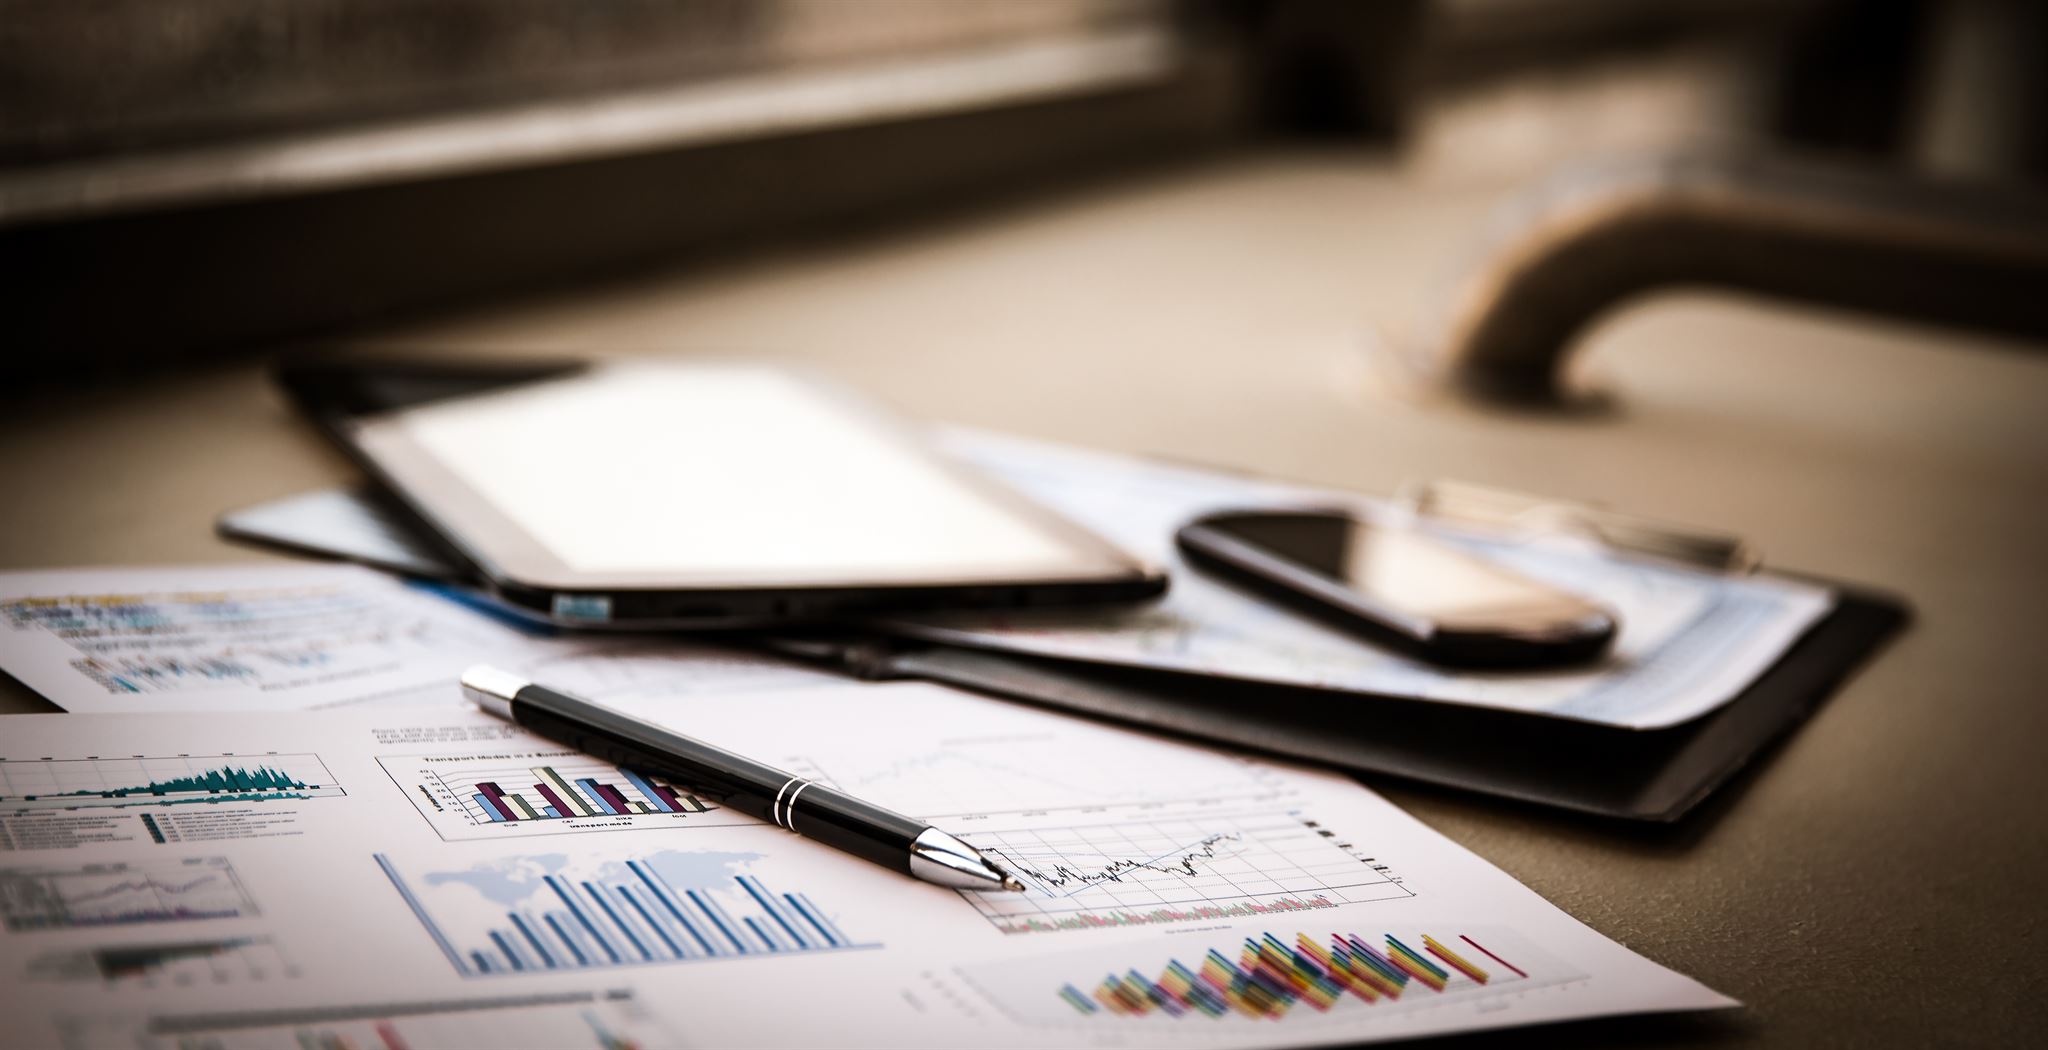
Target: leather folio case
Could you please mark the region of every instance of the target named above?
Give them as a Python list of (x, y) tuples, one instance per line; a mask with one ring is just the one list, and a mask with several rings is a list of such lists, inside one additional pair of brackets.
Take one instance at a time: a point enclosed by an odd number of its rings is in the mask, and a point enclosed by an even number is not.
[[(1884, 595), (1836, 586), (1837, 604), (1765, 674), (1729, 703), (1700, 718), (1666, 729), (1638, 730), (1437, 702), (1263, 684), (848, 634), (755, 636), (750, 643), (864, 678), (926, 680), (1356, 772), (1377, 773), (1616, 818), (1665, 822), (1678, 820), (1804, 719), (1910, 617), (1903, 603)], [(380, 515), (370, 495), (334, 490), (223, 516), (218, 530), (229, 538), (352, 560), (414, 576), (448, 579), (457, 573), (435, 561), (401, 523)]]
[(1661, 730), (1637, 730), (1446, 703), (1295, 688), (871, 638), (778, 638), (772, 647), (866, 677), (923, 679), (1071, 710), (1180, 735), (1361, 772), (1377, 773), (1621, 819), (1666, 822), (1681, 818), (1806, 718), (1910, 617), (1903, 602), (1876, 593), (1836, 588), (1837, 604), (1765, 674), (1727, 704), (1700, 718)]

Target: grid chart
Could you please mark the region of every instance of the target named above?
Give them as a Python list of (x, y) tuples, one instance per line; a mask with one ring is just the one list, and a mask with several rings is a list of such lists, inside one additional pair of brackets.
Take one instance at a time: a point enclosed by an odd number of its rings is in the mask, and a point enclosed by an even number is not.
[(986, 918), (1001, 931), (1013, 934), (1227, 919), (1313, 910), (1414, 896), (1390, 867), (1316, 821), (1297, 813), (1269, 814), (1252, 813), (1115, 821), (1092, 825), (961, 832), (961, 836), (1025, 882), (1026, 893), (962, 892)]
[(0, 808), (15, 810), (237, 803), (345, 795), (316, 754), (267, 754), (238, 755), (18, 760), (0, 760)]
[(574, 752), (537, 752), (488, 755), (381, 756), (379, 761), (393, 781), (440, 836), (448, 840), (537, 835), (647, 827), (730, 826), (756, 823), (750, 818), (729, 811), (691, 787), (659, 776), (609, 764)]
[(779, 763), (793, 774), (829, 783), (852, 795), (902, 812), (932, 819), (1048, 812), (1061, 809), (1099, 810), (1106, 798), (1123, 804), (1155, 803), (1172, 805), (1242, 803), (1276, 798), (1282, 791), (1267, 769), (1244, 761), (1198, 751), (1178, 749), (1150, 755), (1140, 767), (1106, 756), (1100, 761), (1077, 761), (1067, 740), (1053, 733), (1023, 733), (941, 742), (928, 750), (913, 750), (880, 765), (830, 753), (792, 756)]
[(688, 789), (677, 786), (657, 776), (599, 763), (560, 761), (539, 765), (467, 772), (455, 781), (433, 773), (432, 781), (460, 802), (472, 823), (505, 823), (606, 815), (701, 814), (716, 809)]
[(0, 917), (9, 931), (21, 931), (239, 917), (255, 914), (257, 910), (226, 857), (203, 857), (63, 867), (0, 868)]
[[(852, 938), (804, 892), (777, 892), (749, 873), (734, 875), (719, 884), (677, 884), (695, 869), (687, 855), (670, 852), (628, 859), (576, 874), (558, 857), (515, 858), (510, 869), (428, 873), (417, 890), (387, 855), (377, 855), (378, 863), (451, 963), (464, 977), (573, 970), (873, 948)], [(490, 904), (450, 894), (445, 887), (458, 881), (480, 891)]]

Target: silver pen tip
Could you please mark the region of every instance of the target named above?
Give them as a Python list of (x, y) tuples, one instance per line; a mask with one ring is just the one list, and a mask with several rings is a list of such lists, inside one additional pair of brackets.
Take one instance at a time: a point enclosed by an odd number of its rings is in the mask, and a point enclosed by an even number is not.
[(1003, 889), (1013, 892), (1023, 892), (1026, 888), (1024, 884), (1014, 876), (1007, 873), (1003, 873), (1001, 879), (1001, 884)]

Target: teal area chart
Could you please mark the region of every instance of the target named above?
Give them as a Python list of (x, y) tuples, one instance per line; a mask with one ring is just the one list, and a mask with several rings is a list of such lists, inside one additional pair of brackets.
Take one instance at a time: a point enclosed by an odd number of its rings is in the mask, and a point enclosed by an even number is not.
[(259, 802), (306, 799), (346, 794), (316, 754), (264, 754), (253, 755), (104, 757), (0, 761), (0, 810), (12, 811)]

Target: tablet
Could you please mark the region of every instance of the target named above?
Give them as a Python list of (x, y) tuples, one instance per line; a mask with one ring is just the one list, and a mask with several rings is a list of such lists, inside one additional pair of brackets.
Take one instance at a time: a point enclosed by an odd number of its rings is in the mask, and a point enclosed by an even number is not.
[(285, 385), (400, 504), (504, 599), (557, 622), (589, 627), (740, 626), (802, 618), (953, 608), (990, 608), (1135, 600), (1164, 590), (1164, 574), (1085, 530), (942, 457), (872, 406), (811, 376), (743, 364), (610, 363), (575, 367), (481, 370), (467, 383), (462, 370), (432, 369), (440, 387), (398, 366), (286, 370)]

